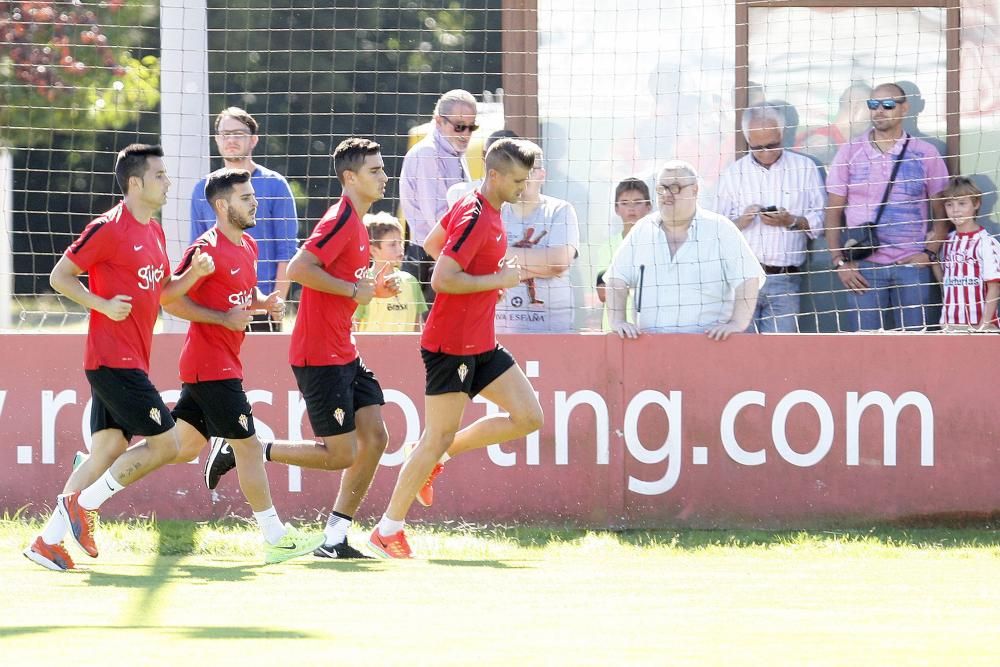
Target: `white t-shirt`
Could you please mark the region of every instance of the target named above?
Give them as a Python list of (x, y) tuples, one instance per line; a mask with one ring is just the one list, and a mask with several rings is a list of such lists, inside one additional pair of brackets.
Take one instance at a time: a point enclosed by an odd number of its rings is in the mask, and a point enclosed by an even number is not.
[[(568, 332), (574, 329), (574, 295), (569, 270), (559, 276), (550, 278), (535, 278), (532, 285), (524, 281), (505, 291), (503, 299), (497, 304), (495, 318), (496, 332)], [(523, 219), (509, 204), (502, 207), (501, 213), (508, 239), (508, 246), (512, 248), (524, 239), (540, 241), (530, 247), (541, 248), (560, 246), (570, 246), (575, 250), (579, 249), (580, 235), (577, 217), (572, 205), (563, 200), (542, 195), (540, 205)]]
[(746, 280), (756, 279), (763, 286), (765, 275), (760, 264), (739, 229), (727, 218), (699, 207), (688, 231), (688, 238), (672, 257), (658, 211), (646, 216), (637, 223), (618, 249), (605, 276), (606, 283), (613, 278), (621, 279), (632, 289), (635, 306), (641, 309), (640, 327), (642, 331), (654, 333), (698, 333), (731, 319), (735, 300), (735, 289)]

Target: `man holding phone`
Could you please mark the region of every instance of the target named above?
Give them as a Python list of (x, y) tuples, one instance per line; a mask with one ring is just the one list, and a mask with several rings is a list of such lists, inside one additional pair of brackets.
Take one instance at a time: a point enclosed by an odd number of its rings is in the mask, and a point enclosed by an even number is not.
[(797, 333), (797, 316), (799, 312), (802, 277), (801, 268), (805, 261), (808, 240), (816, 238), (822, 230), (825, 196), (818, 167), (807, 157), (783, 149), (782, 138), (786, 123), (784, 109), (775, 105), (766, 103), (745, 109), (742, 118), (742, 127), (750, 152), (726, 168), (720, 176), (717, 212), (729, 218), (743, 233), (767, 275), (767, 279), (760, 291), (753, 320), (747, 332)]

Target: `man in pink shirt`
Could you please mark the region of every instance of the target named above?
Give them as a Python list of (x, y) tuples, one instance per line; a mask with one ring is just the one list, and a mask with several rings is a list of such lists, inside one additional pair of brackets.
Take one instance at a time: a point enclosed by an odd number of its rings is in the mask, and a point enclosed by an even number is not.
[[(947, 183), (947, 167), (935, 147), (906, 133), (902, 127), (909, 110), (905, 92), (894, 82), (875, 87), (868, 102), (873, 128), (841, 148), (830, 167), (827, 182), (828, 197), (825, 225), (832, 263), (848, 294), (840, 328), (849, 331), (889, 329), (920, 330), (939, 321), (940, 294), (930, 268), (948, 231), (939, 203), (932, 199)], [(875, 220), (895, 163), (905, 147), (905, 151), (877, 228), (879, 245), (875, 252), (861, 262), (848, 261), (843, 252), (842, 227), (857, 227)]]

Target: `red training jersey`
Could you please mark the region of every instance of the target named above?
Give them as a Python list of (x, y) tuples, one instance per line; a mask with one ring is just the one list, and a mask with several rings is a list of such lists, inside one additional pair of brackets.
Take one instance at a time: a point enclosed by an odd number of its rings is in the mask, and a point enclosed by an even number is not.
[[(421, 346), (428, 351), (457, 355), (475, 355), (494, 349), (496, 345), (494, 319), (499, 289), (465, 294), (437, 294), (421, 338)], [(499, 211), (477, 190), (455, 203), (443, 217), (440, 224), (448, 235), (441, 254), (455, 260), (466, 274), (483, 275), (497, 273), (503, 265), (507, 247), (507, 239)]]
[(1000, 280), (1000, 242), (989, 235), (984, 228), (974, 232), (960, 233), (953, 231), (945, 243), (941, 253), (943, 273), (942, 285), (944, 296), (941, 325), (978, 325), (981, 321), (985, 305), (985, 282)]
[[(237, 306), (249, 307), (256, 291), (256, 266), (258, 255), (257, 242), (248, 234), (244, 232), (238, 245), (230, 241), (217, 227), (213, 227), (200, 236), (187, 250), (175, 271), (175, 275), (179, 275), (189, 268), (196, 248), (213, 257), (216, 270), (207, 276), (201, 277), (186, 295), (198, 305), (217, 311), (228, 311)], [(179, 367), (181, 381), (186, 383), (230, 379), (244, 379), (239, 353), (246, 335), (244, 331), (234, 331), (221, 325), (191, 322), (180, 354)]]
[(88, 283), (91, 293), (106, 299), (119, 295), (131, 296), (131, 313), (123, 320), (117, 323), (98, 311), (90, 312), (85, 358), (85, 370), (94, 370), (101, 366), (113, 368), (138, 369), (148, 373), (153, 329), (159, 312), (159, 300), (163, 287), (169, 279), (169, 262), (165, 249), (165, 235), (159, 223), (152, 219), (146, 224), (140, 223), (129, 211), (123, 201), (91, 222), (65, 252), (65, 256), (88, 275)]
[[(345, 365), (359, 357), (352, 334), (352, 318), (358, 304), (350, 297), (331, 294), (302, 286), (301, 299), (290, 343), (289, 360), (292, 366), (312, 366)], [(367, 230), (346, 195), (326, 212), (302, 247), (319, 259), (325, 271), (335, 278), (353, 283), (365, 277), (369, 263), (369, 240)]]

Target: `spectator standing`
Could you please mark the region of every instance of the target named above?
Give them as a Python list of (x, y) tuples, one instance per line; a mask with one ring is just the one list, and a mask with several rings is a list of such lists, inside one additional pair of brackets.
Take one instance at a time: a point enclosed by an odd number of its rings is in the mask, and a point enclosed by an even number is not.
[[(258, 287), (265, 295), (277, 291), (282, 300), (287, 299), (290, 282), (286, 275), (288, 262), (295, 252), (297, 244), (298, 222), (294, 199), (290, 187), (283, 176), (256, 163), (251, 156), (259, 141), (258, 123), (249, 113), (239, 107), (230, 107), (220, 112), (215, 121), (215, 141), (225, 167), (249, 171), (258, 202), (257, 225), (248, 231), (260, 248), (257, 269)], [(191, 243), (195, 241), (216, 223), (215, 213), (205, 196), (206, 179), (202, 179), (195, 185), (191, 198)], [(281, 322), (266, 314), (255, 315), (249, 330), (257, 332), (281, 331)]]
[(615, 189), (614, 211), (621, 221), (622, 227), (620, 234), (613, 235), (609, 240), (607, 247), (607, 258), (603, 263), (604, 268), (599, 271), (596, 277), (596, 293), (602, 309), (602, 331), (610, 331), (609, 314), (606, 304), (606, 284), (604, 278), (607, 264), (625, 238), (639, 220), (649, 214), (652, 210), (651, 199), (648, 185), (643, 180), (633, 177), (629, 177), (619, 182)]
[[(698, 175), (691, 164), (681, 161), (669, 161), (661, 170), (656, 187), (659, 210), (639, 221), (617, 251), (606, 274), (612, 329), (624, 338), (636, 338), (641, 331), (653, 333), (705, 332), (714, 340), (725, 340), (732, 333), (746, 330), (752, 321), (758, 292), (766, 276), (743, 236), (729, 220), (697, 205)], [(639, 311), (631, 321), (626, 312), (626, 302), (631, 289)]]
[(750, 152), (726, 168), (721, 175), (718, 190), (718, 212), (732, 220), (743, 233), (768, 278), (759, 293), (753, 321), (747, 331), (796, 333), (802, 286), (801, 269), (806, 260), (808, 240), (817, 238), (823, 227), (824, 193), (820, 171), (811, 158), (783, 149), (782, 136), (786, 121), (783, 109), (773, 105), (766, 104), (745, 109), (742, 119), (742, 128)]
[(944, 301), (940, 324), (947, 329), (996, 328), (998, 324), (997, 312), (1000, 295), (1000, 243), (975, 221), (982, 202), (982, 192), (967, 176), (952, 177), (939, 195), (946, 215), (955, 227), (942, 248), (940, 266), (935, 265), (935, 275), (942, 282)]
[(471, 181), (469, 168), (465, 156), (473, 132), (479, 128), (476, 123), (477, 107), (475, 99), (468, 91), (457, 89), (446, 92), (436, 103), (433, 114), (433, 126), (431, 132), (408, 151), (403, 160), (400, 177), (400, 198), (410, 235), (403, 267), (405, 271), (417, 277), (423, 287), (426, 303), (433, 303), (434, 293), (429, 284), (434, 260), (423, 250), (424, 242), (429, 232), (448, 209), (447, 190), (456, 183)]
[[(931, 269), (947, 231), (940, 202), (933, 198), (947, 184), (947, 167), (934, 145), (905, 133), (902, 125), (908, 113), (907, 97), (895, 82), (877, 86), (868, 102), (873, 129), (853, 139), (839, 150), (830, 168), (827, 181), (828, 201), (825, 225), (831, 260), (840, 281), (847, 290), (842, 327), (849, 331), (889, 329), (920, 330), (939, 322), (938, 293)], [(897, 160), (899, 168), (877, 227), (879, 247), (869, 257), (857, 262), (848, 261), (843, 252), (842, 226), (857, 227), (875, 221)]]
[(503, 205), (501, 212), (506, 234), (511, 240), (508, 257), (516, 257), (522, 273), (522, 283), (505, 291), (496, 308), (496, 333), (535, 332), (563, 333), (573, 330), (575, 307), (574, 295), (569, 273), (571, 265), (578, 255), (580, 236), (576, 212), (569, 202), (541, 194), (546, 174), (541, 150), (535, 143), (527, 142), (537, 153), (523, 193), (517, 201)]
[(354, 314), (358, 332), (420, 332), (423, 314), (427, 309), (419, 283), (413, 275), (400, 270), (404, 254), (403, 229), (398, 219), (386, 212), (376, 214), (366, 214), (363, 219), (368, 232), (374, 274), (381, 277), (396, 276), (401, 292), (388, 298), (375, 298), (367, 304), (360, 305)]

